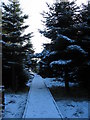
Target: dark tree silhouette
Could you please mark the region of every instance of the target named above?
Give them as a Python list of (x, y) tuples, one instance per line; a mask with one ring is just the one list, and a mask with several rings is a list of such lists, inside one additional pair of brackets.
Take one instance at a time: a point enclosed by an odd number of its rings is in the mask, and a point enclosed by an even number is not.
[(31, 45), (30, 38), (32, 37), (32, 33), (27, 34), (23, 34), (24, 30), (30, 26), (26, 25), (23, 25), (26, 18), (27, 19), (28, 19), (28, 15), (23, 15), (23, 13), (20, 7), (20, 4), (18, 0), (10, 0), (7, 2), (9, 2), (8, 4), (2, 3), (2, 34), (3, 56), (3, 82), (6, 87), (11, 87), (16, 89), (21, 87), (25, 86), (26, 79), (27, 81), (28, 79), (28, 75), (25, 69), (25, 66), (28, 61), (28, 58), (27, 58), (29, 54), (33, 54), (32, 43)]
[[(65, 85), (68, 90), (69, 88), (69, 82), (76, 82), (84, 85), (86, 78), (85, 80), (85, 75), (87, 75), (88, 79), (90, 78), (86, 73), (90, 72), (89, 71), (89, 63), (88, 59), (89, 55), (89, 46), (87, 51), (87, 46), (85, 46), (85, 43), (81, 42), (85, 39), (86, 35), (88, 40), (89, 35), (89, 33), (87, 37), (87, 34), (89, 30), (89, 25), (87, 21), (87, 31), (85, 31), (86, 29), (86, 19), (89, 21), (88, 15), (85, 13), (87, 7), (83, 8), (80, 12), (80, 8), (78, 7), (77, 6), (74, 1), (72, 2), (62, 2), (61, 0), (59, 1), (57, 3), (57, 1), (51, 6), (47, 4), (49, 9), (49, 12), (45, 12), (45, 10), (42, 14), (45, 20), (43, 22), (45, 26), (45, 29), (40, 31), (44, 36), (49, 38), (51, 39), (51, 43), (47, 44), (44, 44), (44, 51), (41, 53), (40, 70), (39, 74), (43, 76), (44, 77), (54, 77), (59, 76), (57, 77), (63, 76), (65, 81)], [(84, 68), (85, 68), (86, 72), (85, 74)], [(85, 17), (84, 13), (85, 14), (87, 15)]]

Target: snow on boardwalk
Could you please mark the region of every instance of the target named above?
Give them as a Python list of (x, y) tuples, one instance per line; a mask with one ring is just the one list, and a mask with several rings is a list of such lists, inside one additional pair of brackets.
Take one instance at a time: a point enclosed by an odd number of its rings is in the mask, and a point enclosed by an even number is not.
[(62, 116), (52, 96), (50, 92), (46, 86), (45, 86), (43, 78), (38, 75), (35, 74), (35, 76), (32, 83), (29, 93), (27, 102), (25, 110), (23, 117), (24, 118), (62, 118)]

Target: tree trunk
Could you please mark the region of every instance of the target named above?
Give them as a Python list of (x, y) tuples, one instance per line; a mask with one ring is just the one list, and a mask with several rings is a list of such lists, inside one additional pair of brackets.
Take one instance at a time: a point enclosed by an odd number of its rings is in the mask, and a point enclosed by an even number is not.
[(12, 89), (15, 91), (17, 91), (18, 86), (17, 83), (17, 79), (15, 69), (15, 65), (12, 65)]
[(68, 93), (70, 89), (69, 86), (69, 80), (68, 73), (68, 69), (65, 69), (65, 88)]

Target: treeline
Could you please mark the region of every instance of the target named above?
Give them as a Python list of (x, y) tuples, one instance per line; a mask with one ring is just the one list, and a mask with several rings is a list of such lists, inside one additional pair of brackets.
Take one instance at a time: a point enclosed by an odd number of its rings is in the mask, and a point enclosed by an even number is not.
[(32, 34), (33, 33), (24, 34), (25, 28), (26, 30), (29, 26), (28, 25), (24, 25), (25, 20), (28, 19), (28, 15), (24, 15), (21, 8), (20, 9), (20, 4), (18, 0), (8, 0), (8, 3), (6, 4), (2, 2), (2, 42), (1, 40), (2, 44), (2, 81), (5, 88), (10, 88), (16, 91), (22, 88), (24, 89), (26, 83), (30, 78), (30, 73), (28, 68), (30, 68), (34, 63), (32, 59), (31, 61), (30, 55), (31, 57), (34, 52), (33, 47), (30, 40), (31, 40)]
[[(44, 11), (43, 11), (42, 15), (44, 19), (42, 21), (44, 25), (45, 26), (43, 30), (40, 30), (40, 33), (51, 40), (51, 42), (47, 44), (44, 44), (44, 49), (37, 57), (41, 58), (40, 62), (39, 63), (39, 74), (43, 77), (63, 77), (65, 84), (66, 88), (69, 89), (69, 82), (75, 82), (79, 84), (80, 86), (89, 87), (90, 82), (90, 78), (89, 74), (90, 70), (90, 20), (90, 2), (86, 5), (83, 4), (82, 7), (78, 7), (76, 3), (74, 1), (70, 2), (69, 1), (65, 2), (62, 2), (62, 0), (58, 0), (51, 5), (47, 4), (49, 10), (48, 12)], [(31, 43), (32, 33), (26, 34), (24, 34), (25, 28), (26, 30), (29, 26), (28, 25), (24, 25), (24, 20), (28, 19), (28, 15), (23, 15), (23, 13), (20, 7), (20, 4), (18, 0), (9, 0), (8, 4), (2, 3), (2, 41), (1, 39), (2, 47), (2, 73), (3, 73), (2, 77), (3, 85), (7, 88), (11, 88), (15, 90), (17, 90), (25, 87), (26, 82), (30, 79), (31, 75), (29, 69), (32, 68), (34, 69), (36, 66), (36, 61), (34, 61), (33, 56), (34, 52), (33, 47)]]
[(79, 84), (80, 86), (88, 87), (89, 87), (90, 83), (90, 38), (90, 5), (89, 1), (87, 5), (82, 4), (82, 7), (78, 7), (76, 3), (74, 1), (70, 2), (69, 1), (65, 2), (63, 2), (60, 0), (57, 1), (51, 5), (47, 4), (49, 12), (43, 11), (42, 15), (44, 19), (43, 22), (44, 26), (45, 26), (43, 30), (40, 30), (40, 33), (44, 35), (46, 37), (51, 39), (51, 42), (47, 44), (44, 44), (44, 49), (41, 54), (39, 54), (41, 61), (38, 63), (40, 64), (39, 73), (41, 75), (44, 77), (63, 77), (65, 81), (65, 85), (68, 90), (69, 88), (69, 82), (75, 82)]

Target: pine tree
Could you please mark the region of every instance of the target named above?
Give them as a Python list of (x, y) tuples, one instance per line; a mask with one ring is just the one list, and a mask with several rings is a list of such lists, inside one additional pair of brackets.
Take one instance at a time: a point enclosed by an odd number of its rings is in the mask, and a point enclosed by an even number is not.
[(90, 62), (89, 64), (90, 58), (90, 33), (89, 35), (90, 31), (90, 3), (88, 0), (88, 4), (84, 5), (85, 4), (82, 4), (82, 8), (80, 12), (81, 18), (81, 20), (79, 24), (79, 28), (78, 39), (78, 44), (88, 53), (87, 57), (86, 62), (85, 61), (83, 65), (79, 67), (78, 76), (78, 77), (81, 82), (82, 84), (83, 82), (84, 87), (88, 87), (87, 86), (89, 87), (90, 83), (89, 81), (90, 77), (89, 75), (90, 67)]
[(9, 0), (9, 3), (7, 5), (4, 3), (2, 3), (2, 30), (3, 36), (2, 34), (3, 44), (3, 81), (6, 87), (14, 87), (16, 84), (16, 89), (17, 87), (21, 87), (25, 84), (27, 77), (26, 73), (24, 69), (25, 69), (25, 65), (27, 61), (27, 57), (28, 55), (33, 53), (34, 52), (32, 48), (32, 43), (31, 45), (30, 38), (32, 37), (32, 33), (27, 34), (23, 34), (25, 29), (29, 27), (28, 25), (23, 25), (25, 19), (28, 19), (28, 17), (27, 15), (23, 15), (23, 13), (20, 7), (20, 4), (18, 0)]
[(59, 76), (57, 77), (63, 76), (63, 72), (64, 73), (64, 77), (65, 83), (66, 88), (69, 89), (69, 82), (81, 82), (78, 75), (80, 68), (85, 65), (83, 64), (87, 61), (87, 57), (88, 53), (79, 42), (78, 43), (79, 39), (80, 26), (79, 26), (82, 21), (82, 18), (80, 13), (80, 9), (76, 6), (75, 2), (63, 2), (60, 0), (58, 0), (60, 1), (55, 3), (51, 6), (48, 5), (49, 8), (49, 12), (45, 12), (42, 14), (45, 19), (43, 22), (46, 28), (42, 31), (42, 30), (40, 31), (44, 36), (49, 38), (51, 39), (51, 43), (49, 44), (45, 44), (45, 49), (43, 52), (47, 51), (46, 52), (46, 54), (42, 58), (40, 62), (40, 74), (45, 77), (46, 76), (52, 77)]
[(73, 39), (76, 37), (77, 33), (78, 30), (77, 30), (76, 26), (80, 20), (79, 9), (79, 8), (74, 1), (72, 2), (66, 1), (68, 2), (63, 2), (60, 0), (57, 3), (57, 1), (51, 6), (47, 4), (48, 6), (49, 12), (45, 12), (45, 10), (42, 14), (45, 19), (43, 22), (46, 27), (45, 29), (40, 31), (42, 34), (43, 32), (43, 35), (51, 39), (52, 40), (56, 39), (57, 35), (57, 33), (58, 31), (60, 35), (61, 34)]
[[(88, 4), (87, 5), (85, 5), (84, 4), (82, 5), (82, 10), (80, 11), (80, 14), (81, 14), (81, 21), (79, 26), (79, 31), (80, 32), (78, 38), (80, 41), (83, 48), (86, 49), (87, 51), (90, 52), (90, 47), (89, 46), (90, 46), (89, 41), (90, 41), (90, 34), (89, 34), (90, 33), (90, 3), (88, 2)], [(86, 44), (87, 44), (87, 45)], [(89, 54), (90, 54), (90, 53)], [(89, 56), (90, 56), (90, 55)]]
[[(49, 38), (51, 39), (51, 43), (49, 44), (45, 44), (44, 47), (46, 50), (49, 50), (49, 52), (56, 51), (58, 51), (58, 55), (55, 56), (61, 56), (60, 54), (62, 54), (62, 57), (64, 59), (63, 57), (65, 56), (66, 57), (65, 59), (67, 58), (63, 53), (65, 49), (68, 45), (74, 44), (73, 40), (68, 41), (70, 40), (69, 39), (64, 37), (67, 36), (71, 38), (75, 38), (77, 33), (77, 29), (75, 28), (75, 24), (77, 24), (79, 20), (79, 16), (80, 15), (76, 14), (79, 10), (79, 9), (75, 3), (76, 2), (68, 2), (70, 1), (64, 2), (60, 0), (57, 1), (51, 5), (47, 4), (49, 11), (50, 12), (45, 12), (45, 10), (42, 14), (44, 19), (43, 23), (44, 23), (45, 28), (44, 30), (40, 30), (40, 31), (44, 36)], [(51, 60), (57, 60), (60, 58), (58, 57), (53, 57), (55, 58)], [(65, 36), (62, 36), (63, 35)]]

